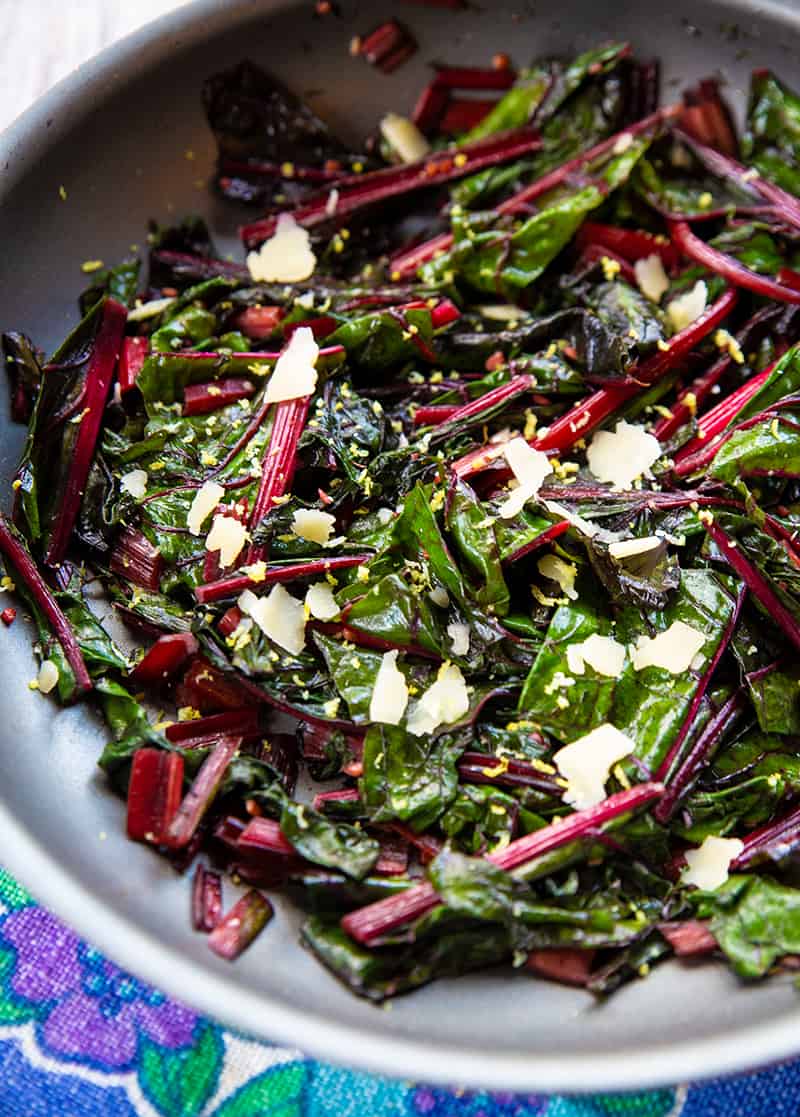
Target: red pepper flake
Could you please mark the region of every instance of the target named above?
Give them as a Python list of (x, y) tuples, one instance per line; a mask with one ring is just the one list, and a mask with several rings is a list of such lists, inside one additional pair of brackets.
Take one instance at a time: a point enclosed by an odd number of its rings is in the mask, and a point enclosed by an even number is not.
[(17, 614), (15, 609), (11, 607), (7, 607), (0, 612), (0, 618), (7, 627), (14, 623)]
[(170, 298), (177, 297), (179, 293), (177, 289), (170, 286), (162, 287), (161, 292), (162, 296), (166, 298), (168, 297)]
[(509, 55), (504, 52), (498, 52), (493, 55), (492, 60), (492, 67), (496, 70), (506, 70), (510, 68), (511, 62)]
[(393, 18), (380, 25), (369, 34), (352, 40), (350, 46), (351, 55), (361, 55), (372, 65), (387, 73), (396, 69), (417, 51), (417, 44), (410, 31)]
[(506, 365), (506, 358), (502, 351), (497, 350), (486, 359), (484, 367), (488, 373)]

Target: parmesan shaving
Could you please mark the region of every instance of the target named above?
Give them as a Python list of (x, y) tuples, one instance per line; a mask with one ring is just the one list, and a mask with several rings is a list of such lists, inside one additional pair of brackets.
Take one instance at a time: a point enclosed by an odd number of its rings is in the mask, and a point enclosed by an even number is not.
[(537, 567), (542, 576), (556, 582), (565, 596), (571, 600), (577, 600), (578, 594), (574, 587), (578, 568), (573, 564), (566, 561), (554, 555), (546, 555), (538, 560)]
[(47, 694), (55, 688), (59, 679), (59, 671), (57, 666), (52, 660), (46, 659), (41, 664), (37, 678), (38, 690), (42, 693)]
[(314, 509), (299, 509), (294, 512), (291, 527), (292, 533), (300, 538), (323, 545), (329, 542), (335, 522), (335, 517), (329, 513)]
[(566, 649), (567, 664), (571, 673), (583, 675), (586, 663), (599, 674), (609, 677), (619, 678), (623, 671), (626, 655), (626, 648), (612, 637), (593, 634), (583, 642), (571, 644)]
[(660, 667), (675, 675), (684, 673), (706, 643), (706, 635), (682, 621), (674, 621), (666, 630), (652, 638), (645, 635), (639, 637), (631, 652), (634, 669), (638, 671), (650, 666)]
[(467, 624), (459, 622), (450, 622), (447, 626), (447, 634), (451, 641), (451, 650), (453, 655), (461, 657), (468, 654), (470, 645), (470, 630)]
[(587, 450), (587, 463), (592, 474), (601, 482), (610, 482), (615, 489), (626, 489), (643, 474), (650, 476), (650, 468), (662, 454), (660, 442), (641, 427), (619, 420), (614, 432), (600, 431), (595, 434)]
[(407, 724), (409, 732), (417, 736), (433, 733), (440, 725), (452, 723), (466, 714), (469, 708), (469, 698), (464, 678), (459, 667), (445, 662), (440, 669), (436, 680), (425, 692), (409, 713)]
[(386, 141), (403, 163), (411, 163), (424, 158), (430, 150), (430, 145), (415, 123), (409, 119), (393, 112), (389, 112), (383, 118), (380, 123), (381, 134)]
[(296, 655), (301, 653), (305, 645), (305, 614), (304, 603), (288, 593), (281, 584), (276, 584), (267, 597), (258, 597), (250, 590), (245, 590), (240, 596), (237, 602), (239, 608), (245, 615), (249, 616), (267, 637), (286, 651)]
[(317, 374), (315, 367), (319, 354), (319, 348), (309, 327), (300, 327), (294, 331), (288, 344), (278, 359), (268, 383), (264, 399), (266, 403), (279, 402), (311, 395), (316, 388)]
[(123, 475), (120, 479), (120, 485), (122, 490), (127, 493), (135, 499), (142, 499), (146, 494), (146, 490), (148, 478), (148, 472), (142, 469), (134, 469)]
[(220, 564), (223, 568), (229, 567), (235, 562), (243, 548), (248, 538), (248, 533), (244, 524), (234, 517), (225, 515), (215, 515), (213, 520), (211, 529), (206, 538), (205, 547), (209, 552), (218, 551)]
[(274, 234), (263, 243), (258, 250), (249, 252), (246, 263), (252, 279), (256, 282), (280, 282), (291, 283), (309, 278), (315, 269), (316, 258), (312, 250), (308, 231), (297, 224), (291, 214), (283, 213), (278, 216)]
[(398, 650), (393, 650), (383, 654), (380, 667), (377, 674), (370, 702), (369, 717), (372, 722), (391, 725), (398, 725), (404, 714), (408, 703), (409, 693), (405, 678), (397, 666)]
[(197, 492), (194, 497), (187, 516), (187, 526), (191, 534), (196, 536), (200, 535), (202, 526), (205, 521), (218, 504), (225, 494), (225, 488), (214, 481), (206, 481)]
[(502, 452), (519, 485), (503, 503), (499, 510), (499, 517), (504, 518), (512, 518), (519, 513), (529, 499), (537, 495), (542, 483), (552, 472), (551, 464), (546, 454), (533, 448), (519, 435), (502, 444)]
[(710, 891), (719, 887), (727, 881), (731, 863), (743, 852), (744, 844), (740, 839), (708, 836), (697, 849), (685, 851), (687, 866), (682, 875), (682, 883), (693, 885), (704, 891)]
[(655, 253), (644, 258), (638, 259), (634, 265), (635, 278), (641, 292), (652, 302), (658, 303), (669, 286), (669, 280), (664, 269), (661, 257)]
[(674, 332), (679, 332), (691, 325), (706, 310), (707, 300), (707, 284), (701, 280), (695, 283), (692, 289), (670, 301), (666, 308), (667, 315)]
[(309, 585), (305, 598), (305, 602), (311, 616), (318, 620), (329, 621), (338, 616), (340, 610), (334, 596), (332, 588), (326, 581)]
[(589, 808), (603, 801), (606, 796), (605, 786), (611, 767), (634, 751), (634, 742), (609, 723), (605, 723), (557, 751), (552, 758), (560, 774), (567, 781), (568, 786), (563, 795), (564, 801), (578, 810)]
[(608, 550), (610, 555), (616, 559), (623, 559), (646, 553), (659, 547), (663, 541), (657, 536), (646, 536), (627, 540), (615, 541), (609, 544)]

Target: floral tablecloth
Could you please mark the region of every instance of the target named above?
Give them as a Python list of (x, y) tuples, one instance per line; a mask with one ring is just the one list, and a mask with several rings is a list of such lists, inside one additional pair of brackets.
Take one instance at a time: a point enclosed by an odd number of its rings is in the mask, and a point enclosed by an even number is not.
[(603, 1117), (787, 1117), (800, 1113), (800, 1062), (785, 1064), (753, 1075), (697, 1086), (680, 1086), (637, 1094), (578, 1097), (483, 1093), (389, 1080), (316, 1062), (295, 1051), (251, 1040), (199, 1015), (122, 971), (33, 900), (9, 875), (0, 870), (0, 1117)]

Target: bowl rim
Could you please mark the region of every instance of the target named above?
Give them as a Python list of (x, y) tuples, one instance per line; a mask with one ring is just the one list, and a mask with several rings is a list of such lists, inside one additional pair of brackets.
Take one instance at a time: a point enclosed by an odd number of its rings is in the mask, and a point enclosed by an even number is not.
[[(607, 1055), (512, 1053), (487, 1058), (481, 1049), (374, 1034), (365, 1026), (343, 1024), (318, 1013), (297, 1010), (288, 1002), (238, 987), (233, 997), (225, 973), (199, 966), (118, 912), (74, 874), (18, 819), (0, 791), (0, 845), (3, 863), (44, 904), (116, 962), (208, 1016), (256, 1038), (290, 1045), (300, 1052), (378, 1074), (412, 1076), (419, 1081), (501, 1090), (583, 1093), (664, 1087), (764, 1065), (800, 1052), (799, 1013), (783, 1013), (775, 1022), (742, 1028), (734, 1034), (618, 1051), (613, 1059)], [(106, 96), (177, 49), (185, 50), (217, 31), (227, 31), (261, 13), (294, 7), (298, 0), (194, 0), (147, 24), (110, 45), (54, 85), (0, 134), (0, 161), (4, 183), (0, 199), (63, 134), (79, 123), (97, 96)], [(796, 0), (760, 0), (758, 13), (800, 22)], [(752, 0), (729, 0), (728, 5), (753, 14)]]

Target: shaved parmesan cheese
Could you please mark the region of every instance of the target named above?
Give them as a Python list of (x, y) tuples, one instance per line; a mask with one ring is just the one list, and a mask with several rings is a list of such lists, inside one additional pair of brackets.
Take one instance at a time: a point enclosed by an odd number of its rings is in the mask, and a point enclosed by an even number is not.
[(608, 551), (613, 558), (622, 559), (643, 554), (655, 549), (661, 545), (662, 541), (658, 536), (648, 536), (626, 540), (616, 541), (609, 544)]
[(682, 875), (683, 884), (691, 884), (704, 891), (715, 890), (727, 881), (731, 863), (742, 853), (744, 846), (740, 839), (710, 836), (705, 838), (700, 847), (694, 850), (687, 850), (685, 854), (687, 866)]
[(139, 304), (132, 309), (128, 311), (127, 322), (136, 322), (145, 320), (157, 316), (170, 307), (176, 301), (175, 297), (166, 297)]
[(430, 590), (428, 596), (432, 602), (442, 608), (446, 608), (449, 606), (450, 602), (449, 594), (444, 586), (436, 586)]
[(445, 662), (440, 669), (436, 681), (425, 692), (409, 713), (407, 724), (409, 732), (417, 736), (433, 733), (440, 725), (452, 723), (466, 714), (469, 708), (469, 699), (464, 678), (459, 667)]
[(673, 330), (677, 333), (691, 325), (704, 311), (707, 304), (707, 284), (701, 280), (696, 282), (691, 290), (673, 299), (666, 307), (666, 312)]
[(521, 436), (517, 436), (502, 444), (502, 452), (518, 483), (517, 487), (504, 502), (499, 509), (500, 518), (512, 518), (519, 513), (529, 498), (536, 496), (543, 482), (553, 471), (546, 453), (533, 449)]
[(280, 282), (290, 283), (310, 278), (317, 262), (312, 250), (308, 231), (297, 224), (291, 214), (283, 213), (278, 216), (275, 233), (262, 244), (258, 250), (249, 252), (246, 263), (252, 279), (256, 282)]
[(224, 568), (231, 566), (239, 556), (248, 538), (248, 533), (244, 524), (234, 517), (225, 515), (215, 515), (213, 520), (211, 529), (206, 538), (205, 545), (207, 551), (219, 551), (219, 557), (220, 565)]
[(329, 513), (314, 509), (299, 509), (294, 512), (291, 531), (300, 538), (320, 544), (325, 544), (329, 541), (335, 522), (335, 517)]
[(563, 795), (564, 800), (577, 810), (586, 809), (603, 801), (606, 797), (605, 786), (611, 767), (634, 751), (634, 742), (609, 723), (605, 723), (557, 751), (552, 758), (560, 774), (569, 784)]
[(577, 571), (576, 566), (554, 555), (547, 555), (538, 560), (537, 567), (542, 576), (556, 582), (560, 587), (564, 595), (571, 600), (577, 600), (578, 594), (574, 587)]
[(335, 215), (339, 199), (339, 191), (334, 187), (329, 193), (325, 207), (325, 212), (328, 217), (332, 217)]
[(619, 678), (623, 671), (626, 655), (626, 648), (612, 637), (593, 634), (581, 643), (570, 644), (566, 650), (567, 665), (573, 674), (583, 674), (586, 663), (600, 674), (609, 677)]
[(669, 286), (669, 280), (664, 269), (661, 257), (655, 253), (649, 256), (637, 260), (634, 265), (635, 278), (641, 292), (649, 299), (654, 302), (658, 303)]
[(410, 163), (424, 158), (430, 150), (430, 145), (415, 123), (409, 119), (398, 114), (391, 112), (385, 115), (380, 123), (380, 129), (383, 137), (392, 149), (400, 158), (403, 163)]
[(624, 131), (619, 134), (613, 146), (612, 151), (614, 155), (620, 155), (625, 153), (633, 144), (633, 136), (630, 132)]
[(615, 489), (624, 489), (643, 474), (650, 475), (650, 468), (662, 454), (660, 442), (641, 427), (619, 420), (614, 432), (600, 431), (595, 434), (587, 450), (587, 461), (590, 471), (598, 480), (611, 483)]
[(267, 637), (290, 654), (299, 654), (305, 646), (305, 614), (304, 603), (288, 593), (281, 584), (276, 584), (267, 597), (258, 597), (250, 590), (245, 590), (238, 599), (237, 605), (244, 614), (250, 617)]
[(383, 654), (370, 701), (369, 717), (371, 721), (383, 724), (398, 725), (408, 705), (409, 693), (405, 678), (397, 666), (398, 651), (394, 650)]
[(526, 312), (523, 309), (512, 304), (484, 304), (476, 307), (477, 311), (484, 317), (494, 320), (510, 322), (519, 320), (521, 316), (525, 316)]
[(391, 522), (394, 517), (394, 513), (390, 508), (384, 507), (379, 507), (376, 514), (379, 522), (382, 526), (386, 526)]
[(631, 651), (632, 662), (635, 670), (639, 671), (649, 666), (656, 666), (667, 670), (675, 675), (685, 672), (705, 644), (706, 638), (703, 633), (682, 621), (674, 621), (667, 629), (653, 638), (646, 636), (640, 636)]
[(147, 471), (140, 469), (134, 469), (123, 475), (120, 480), (121, 489), (136, 499), (140, 499), (145, 496), (148, 477)]
[(339, 614), (339, 607), (335, 600), (332, 587), (326, 582), (321, 582), (310, 585), (306, 593), (305, 602), (311, 616), (318, 620), (325, 621), (331, 620)]
[(470, 643), (470, 630), (467, 624), (459, 622), (450, 622), (447, 626), (447, 634), (451, 641), (451, 650), (453, 655), (460, 656), (468, 655)]
[(191, 534), (196, 536), (200, 534), (203, 523), (216, 507), (225, 494), (225, 488), (214, 481), (206, 481), (197, 492), (190, 507), (187, 518), (187, 525)]
[(39, 691), (46, 694), (53, 690), (57, 684), (59, 679), (59, 671), (57, 666), (52, 660), (46, 659), (41, 664), (37, 678), (37, 682)]
[(320, 352), (311, 329), (307, 327), (299, 327), (293, 333), (287, 346), (278, 358), (268, 383), (264, 399), (268, 403), (294, 399), (310, 395), (314, 392), (317, 381), (317, 373), (315, 367)]

